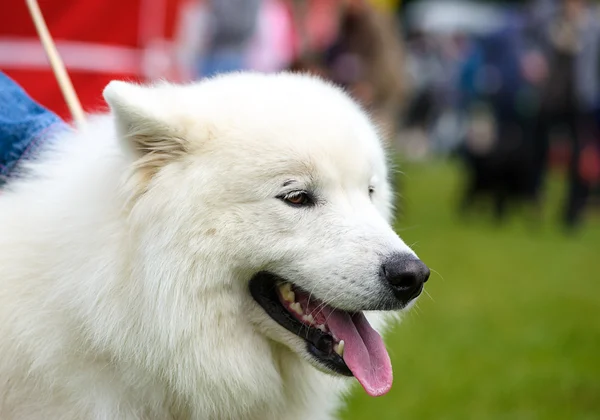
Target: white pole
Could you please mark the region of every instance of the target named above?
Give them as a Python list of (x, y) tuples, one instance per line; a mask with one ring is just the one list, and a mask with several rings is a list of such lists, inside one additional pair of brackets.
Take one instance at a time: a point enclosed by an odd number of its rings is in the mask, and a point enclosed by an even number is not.
[(85, 125), (85, 117), (82, 107), (73, 87), (72, 83), (69, 77), (50, 34), (38, 4), (36, 0), (26, 0), (29, 10), (40, 39), (44, 48), (57, 81), (64, 98), (72, 115), (73, 119), (80, 129)]

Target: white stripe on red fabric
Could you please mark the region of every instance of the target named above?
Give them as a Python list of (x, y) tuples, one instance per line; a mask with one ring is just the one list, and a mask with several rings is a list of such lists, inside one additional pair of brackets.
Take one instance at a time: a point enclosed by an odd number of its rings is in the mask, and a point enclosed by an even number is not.
[[(86, 71), (102, 73), (128, 74), (139, 75), (142, 69), (143, 55), (142, 51), (134, 48), (116, 45), (71, 41), (55, 40), (56, 46), (68, 70), (78, 71)], [(0, 69), (18, 68), (23, 69), (49, 69), (49, 63), (43, 48), (38, 38), (0, 37)]]

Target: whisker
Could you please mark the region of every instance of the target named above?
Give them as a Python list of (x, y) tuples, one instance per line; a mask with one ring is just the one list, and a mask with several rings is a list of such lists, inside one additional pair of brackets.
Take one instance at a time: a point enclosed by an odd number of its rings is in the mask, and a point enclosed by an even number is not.
[(426, 289), (423, 289), (424, 293), (434, 302), (436, 301), (433, 298)]
[(436, 270), (430, 267), (429, 267), (431, 272), (435, 273), (436, 274), (444, 281), (445, 281), (445, 278)]
[(413, 308), (415, 310), (410, 312), (413, 313), (414, 311), (414, 314), (420, 316), (422, 314), (421, 309), (418, 305), (416, 302)]
[(312, 297), (314, 290), (317, 286), (317, 284), (315, 284), (311, 289), (311, 291), (309, 293), (308, 301), (307, 305), (310, 304), (310, 301)]

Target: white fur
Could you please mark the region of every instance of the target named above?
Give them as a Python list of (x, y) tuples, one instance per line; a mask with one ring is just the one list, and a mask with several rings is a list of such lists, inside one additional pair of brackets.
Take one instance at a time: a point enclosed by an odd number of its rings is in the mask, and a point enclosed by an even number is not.
[[(56, 419), (330, 419), (344, 390), (350, 382), (319, 371), (308, 360), (303, 341), (272, 321), (250, 296), (247, 283), (254, 273), (266, 269), (276, 271), (335, 306), (350, 310), (382, 298), (377, 272), (384, 253), (397, 251), (412, 252), (390, 228), (391, 196), (384, 153), (370, 119), (341, 91), (315, 78), (285, 74), (277, 75), (237, 74), (183, 86), (162, 84), (146, 88), (117, 81), (108, 85), (104, 94), (112, 113), (92, 118), (86, 131), (60, 136), (39, 162), (27, 166), (28, 174), (0, 193), (0, 412), (1, 420)], [(295, 209), (276, 198), (291, 178), (299, 186), (315, 190), (321, 202), (311, 209)], [(378, 327), (379, 314), (368, 314)], [(376, 189), (371, 201), (368, 191), (369, 184)]]

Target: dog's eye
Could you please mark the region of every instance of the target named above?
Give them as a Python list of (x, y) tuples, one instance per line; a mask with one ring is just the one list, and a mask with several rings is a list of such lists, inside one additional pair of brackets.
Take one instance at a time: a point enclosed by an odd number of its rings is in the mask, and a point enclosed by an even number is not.
[(369, 186), (368, 190), (369, 194), (370, 197), (372, 197), (373, 193), (374, 195), (375, 189), (373, 186)]
[(306, 206), (314, 204), (314, 203), (311, 197), (307, 192), (303, 191), (296, 191), (277, 197), (279, 198), (288, 204), (295, 206)]

